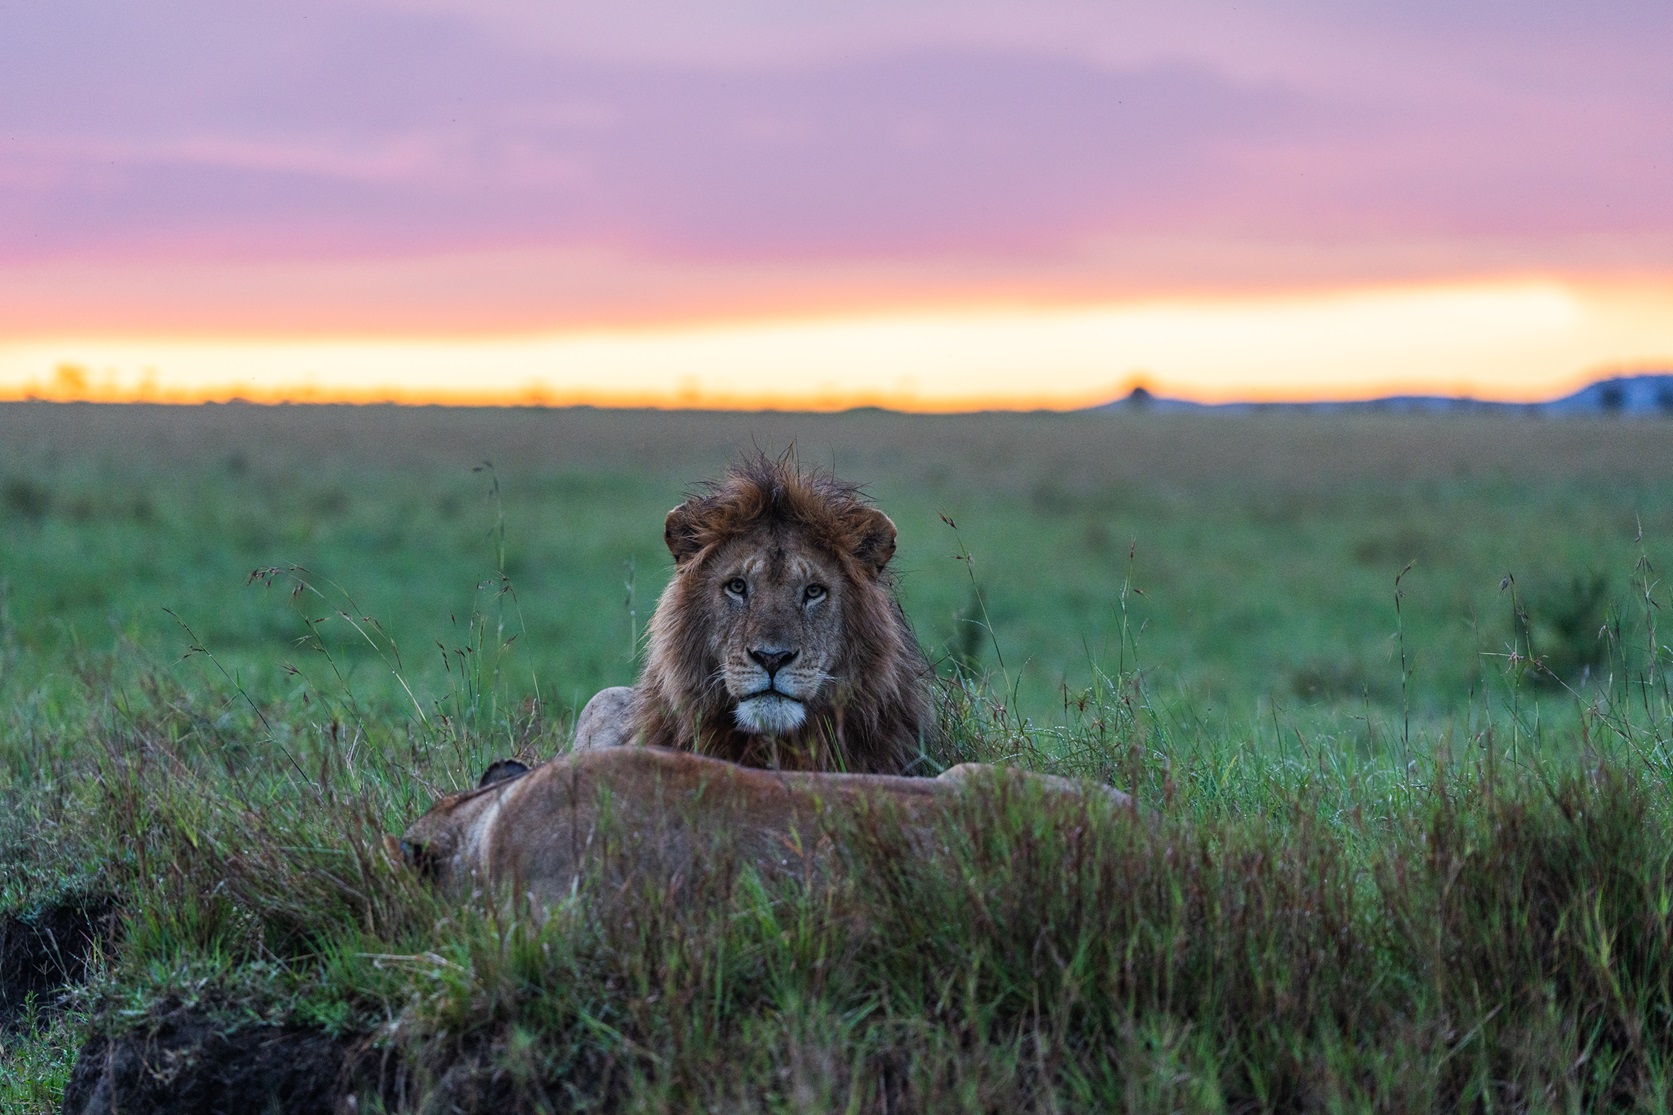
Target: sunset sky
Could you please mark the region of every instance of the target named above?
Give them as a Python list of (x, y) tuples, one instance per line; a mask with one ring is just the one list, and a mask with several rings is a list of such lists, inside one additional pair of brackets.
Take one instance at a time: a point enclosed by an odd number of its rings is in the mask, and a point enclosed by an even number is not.
[(842, 3), (511, 0), (154, 1), (144, 5), (56, 0), (0, 7), (0, 397), (320, 399), (727, 406), (1072, 407), (1109, 399), (1142, 382), (1153, 391), (1205, 400), (1348, 397), (1417, 391), (1528, 400), (1561, 394), (1602, 373), (1673, 368), (1673, 4), (1416, 1), (1397, 4), (875, 0)]

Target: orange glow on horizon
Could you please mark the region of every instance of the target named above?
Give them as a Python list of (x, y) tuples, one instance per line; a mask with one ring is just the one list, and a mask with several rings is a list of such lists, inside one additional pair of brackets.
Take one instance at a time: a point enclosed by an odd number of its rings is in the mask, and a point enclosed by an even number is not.
[(1053, 306), (978, 306), (475, 337), (92, 337), (0, 338), (0, 397), (117, 402), (308, 402), (828, 410), (865, 406), (929, 413), (990, 409), (1075, 409), (1119, 398), (1139, 382), (1156, 394), (1205, 402), (1351, 400), (1398, 394), (1455, 395), (1524, 403), (1556, 397), (1605, 372), (1673, 366), (1673, 281), (1587, 284), (1521, 280), (1372, 288), (1319, 293), (1186, 298)]

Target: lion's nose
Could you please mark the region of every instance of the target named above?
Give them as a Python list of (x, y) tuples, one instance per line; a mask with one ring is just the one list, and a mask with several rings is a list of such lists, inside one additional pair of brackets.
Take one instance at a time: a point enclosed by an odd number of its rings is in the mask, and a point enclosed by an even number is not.
[(766, 671), (771, 680), (779, 670), (793, 660), (797, 655), (797, 651), (758, 648), (749, 650), (749, 656)]

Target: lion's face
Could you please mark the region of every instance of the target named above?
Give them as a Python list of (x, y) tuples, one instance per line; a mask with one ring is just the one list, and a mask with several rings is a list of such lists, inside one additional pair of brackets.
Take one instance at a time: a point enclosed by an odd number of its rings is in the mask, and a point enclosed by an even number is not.
[(708, 625), (713, 660), (719, 664), (720, 679), (735, 705), (736, 726), (748, 733), (777, 736), (797, 730), (835, 681), (831, 673), (844, 641), (842, 620), (845, 588), (840, 568), (793, 532), (772, 535), (754, 534), (722, 546), (701, 569), (702, 589), (713, 621)]
[(647, 744), (693, 750), (739, 763), (788, 769), (899, 772), (913, 761), (936, 728), (927, 682), (928, 669), (895, 599), (888, 567), (895, 550), (896, 526), (853, 487), (823, 473), (799, 470), (788, 458), (743, 461), (719, 481), (668, 512), (663, 533), (676, 567), (648, 627), (647, 659), (633, 698), (633, 736)]

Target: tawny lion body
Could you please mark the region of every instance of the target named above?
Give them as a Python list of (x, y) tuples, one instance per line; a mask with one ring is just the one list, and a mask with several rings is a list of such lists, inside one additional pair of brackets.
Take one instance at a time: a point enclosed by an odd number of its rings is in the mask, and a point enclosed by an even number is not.
[(833, 866), (835, 836), (868, 817), (888, 829), (905, 854), (920, 853), (957, 802), (974, 788), (988, 786), (1079, 802), (1128, 805), (1127, 795), (1105, 787), (977, 764), (955, 766), (936, 778), (769, 771), (662, 748), (633, 746), (572, 753), (496, 781), (492, 770), (481, 787), (443, 798), (413, 823), (392, 850), (448, 890), (510, 890), (540, 909), (568, 896), (591, 869), (616, 882), (645, 871), (669, 879), (686, 872), (704, 853), (719, 852), (734, 864), (750, 866), (763, 875), (822, 876)]
[(858, 488), (784, 458), (755, 457), (668, 513), (663, 535), (677, 566), (648, 627), (647, 661), (636, 687), (604, 690), (581, 715), (576, 739), (580, 750), (629, 742), (702, 753), (751, 766), (793, 770), (904, 774), (934, 743), (937, 730), (928, 666), (895, 597), (887, 566), (895, 551), (895, 524), (859, 495)]

